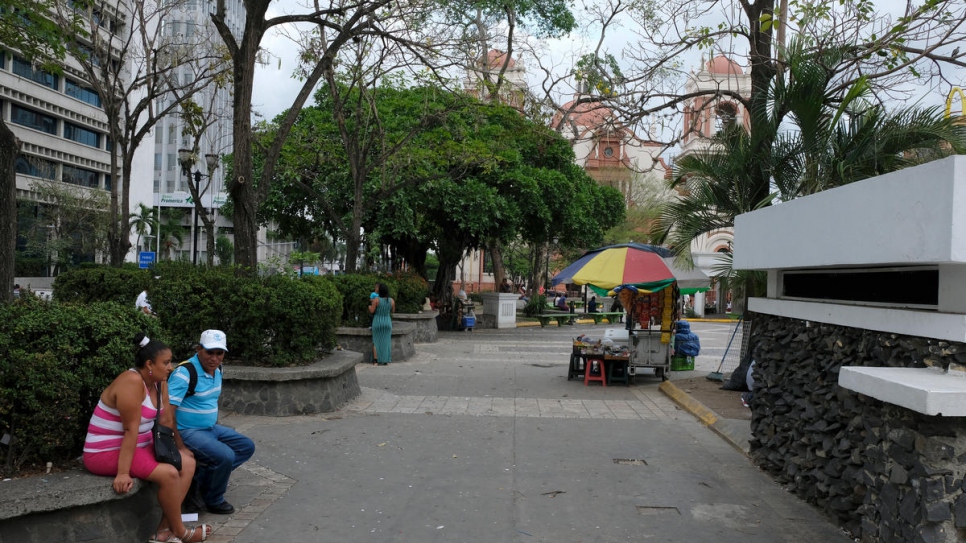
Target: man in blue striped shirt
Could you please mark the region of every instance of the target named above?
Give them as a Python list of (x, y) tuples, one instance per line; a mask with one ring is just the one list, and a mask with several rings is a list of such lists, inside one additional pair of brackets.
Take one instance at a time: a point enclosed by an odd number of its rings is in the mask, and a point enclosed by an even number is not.
[[(195, 473), (192, 490), (199, 493), (208, 512), (219, 514), (232, 514), (235, 508), (224, 499), (231, 472), (253, 456), (255, 448), (252, 440), (230, 428), (217, 424), (218, 414), (218, 402), (222, 386), (222, 375), (221, 366), (228, 348), (225, 333), (219, 330), (206, 330), (201, 336), (195, 355), (175, 370), (169, 378), (169, 392), (170, 404), (174, 407), (179, 432), (186, 447), (194, 453), (198, 466)], [(188, 492), (190, 500), (195, 492)]]

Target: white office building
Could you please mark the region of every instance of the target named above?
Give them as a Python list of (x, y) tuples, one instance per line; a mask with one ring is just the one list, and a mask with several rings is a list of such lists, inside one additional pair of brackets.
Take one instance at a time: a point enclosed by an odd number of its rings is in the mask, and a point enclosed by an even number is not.
[[(189, 175), (201, 174), (199, 189), (201, 202), (207, 213), (215, 218), (216, 234), (233, 239), (231, 218), (222, 216), (220, 209), (226, 201), (225, 169), (220, 159), (232, 152), (232, 122), (233, 112), (230, 88), (210, 85), (192, 99), (210, 119), (210, 124), (196, 141), (194, 137), (185, 133), (180, 108), (176, 108), (153, 127), (153, 138), (145, 141), (135, 155), (130, 203), (132, 214), (143, 204), (153, 207), (162, 224), (178, 216), (182, 227), (181, 242), (170, 236), (165, 239), (152, 238), (141, 242), (142, 250), (157, 252), (160, 259), (184, 259), (200, 263), (207, 261), (207, 238), (202, 219), (198, 217), (189, 188)], [(201, 0), (185, 0), (183, 9), (173, 10), (162, 23), (164, 36), (178, 36), (197, 45), (198, 59), (225, 46), (210, 20), (209, 13), (215, 3)], [(226, 22), (236, 36), (241, 36), (245, 12), (241, 0), (227, 1)], [(179, 149), (193, 152), (194, 163), (186, 176), (179, 159)], [(181, 66), (175, 76), (182, 82), (194, 76), (193, 65)], [(133, 246), (128, 259), (136, 261), (139, 248)], [(207, 158), (218, 167), (209, 171)]]

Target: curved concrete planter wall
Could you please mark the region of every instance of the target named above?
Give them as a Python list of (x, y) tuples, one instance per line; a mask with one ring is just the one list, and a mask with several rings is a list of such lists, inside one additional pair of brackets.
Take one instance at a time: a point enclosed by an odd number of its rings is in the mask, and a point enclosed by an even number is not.
[(438, 330), (436, 318), (439, 311), (426, 311), (416, 314), (412, 314), (396, 313), (393, 317), (394, 322), (404, 322), (417, 325), (414, 338), (414, 343), (435, 343), (438, 339)]
[(225, 366), (221, 404), (222, 410), (249, 415), (288, 416), (332, 412), (361, 393), (354, 366), (363, 360), (361, 352), (335, 351), (320, 361), (307, 366), (279, 368), (240, 366)]
[[(392, 360), (395, 362), (407, 360), (415, 354), (414, 340), (417, 328), (416, 324), (404, 322), (393, 322), (392, 341)], [(343, 349), (363, 353), (365, 361), (371, 360), (372, 344), (371, 330), (367, 328), (341, 327), (336, 329), (338, 343)]]
[(112, 478), (93, 475), (83, 470), (73, 470), (44, 477), (38, 476), (3, 482), (3, 492), (0, 496), (0, 541), (15, 541), (27, 543), (45, 543), (53, 541), (81, 541), (95, 543), (112, 543), (120, 541), (146, 541), (153, 532), (161, 513), (156, 497), (157, 486), (135, 479), (132, 491), (122, 497), (115, 494), (111, 486)]

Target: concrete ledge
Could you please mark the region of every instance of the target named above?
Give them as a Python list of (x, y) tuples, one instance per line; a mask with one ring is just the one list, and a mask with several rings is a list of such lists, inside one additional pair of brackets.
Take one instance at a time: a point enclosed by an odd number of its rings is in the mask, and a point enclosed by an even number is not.
[(425, 311), (421, 313), (413, 314), (397, 313), (393, 315), (394, 327), (396, 322), (404, 322), (416, 325), (416, 331), (414, 337), (414, 343), (435, 343), (438, 339), (438, 328), (436, 318), (438, 315), (438, 311)]
[(838, 384), (842, 387), (868, 396), (924, 414), (934, 416), (961, 417), (966, 416), (966, 377), (960, 375), (948, 374), (937, 368), (850, 367), (849, 367), (840, 367)]
[[(392, 358), (394, 362), (404, 361), (415, 355), (414, 341), (417, 325), (412, 323), (402, 322), (394, 322), (392, 334)], [(338, 342), (343, 349), (363, 353), (365, 360), (370, 360), (372, 349), (372, 332), (368, 328), (340, 327), (336, 331)]]
[(749, 309), (754, 312), (796, 319), (913, 336), (926, 337), (961, 342), (966, 341), (966, 315), (915, 310), (872, 307), (831, 303), (802, 301), (766, 298), (750, 298)]
[(332, 412), (361, 393), (354, 367), (363, 359), (362, 353), (349, 351), (336, 351), (326, 356), (323, 360), (307, 366), (297, 367), (275, 368), (240, 366), (225, 366), (221, 407), (226, 411), (250, 415), (275, 416), (288, 416)]
[(44, 543), (52, 541), (80, 541), (96, 543), (114, 543), (118, 541), (142, 541), (148, 538), (156, 526), (161, 513), (157, 503), (154, 485), (135, 479), (132, 491), (120, 497), (112, 489), (112, 478), (93, 475), (78, 468), (71, 471), (0, 482), (0, 541), (18, 541)]
[(750, 452), (750, 445), (747, 435), (738, 430), (727, 419), (723, 419), (699, 401), (695, 399), (669, 381), (665, 381), (660, 384), (659, 389), (676, 403), (694, 416), (747, 457)]

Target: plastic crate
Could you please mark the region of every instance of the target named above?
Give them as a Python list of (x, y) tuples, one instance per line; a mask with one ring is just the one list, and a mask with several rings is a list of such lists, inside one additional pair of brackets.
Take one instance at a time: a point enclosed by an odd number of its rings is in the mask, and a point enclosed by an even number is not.
[(687, 371), (694, 370), (694, 356), (674, 356), (671, 360), (671, 365), (670, 369), (673, 371)]

